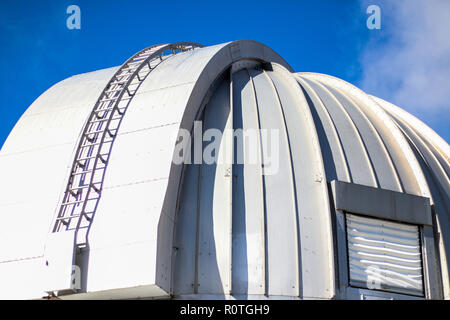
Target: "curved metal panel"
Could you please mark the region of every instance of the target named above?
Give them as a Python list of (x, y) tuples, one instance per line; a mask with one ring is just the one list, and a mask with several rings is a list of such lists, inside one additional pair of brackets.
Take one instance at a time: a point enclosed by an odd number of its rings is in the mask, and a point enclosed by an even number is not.
[(411, 194), (416, 194), (429, 197), (430, 195), (425, 179), (418, 163), (408, 143), (393, 121), (379, 105), (372, 99), (359, 89), (344, 81), (327, 75), (307, 73), (302, 76), (311, 78), (342, 90), (353, 97), (358, 103), (375, 126), (379, 132), (390, 153), (399, 175), (404, 191)]
[(330, 298), (336, 295), (334, 282), (335, 272), (333, 242), (333, 230), (331, 220), (331, 214), (324, 167), (319, 141), (313, 119), (305, 97), (294, 77), (286, 70), (280, 66), (272, 64), (273, 71), (267, 71), (276, 88), (283, 112), (288, 137), (296, 198), (296, 207), (297, 211), (299, 260), (300, 286), (300, 295), (304, 298)]
[(353, 121), (361, 137), (363, 144), (368, 156), (376, 181), (376, 186), (385, 189), (396, 191), (401, 191), (401, 186), (398, 177), (386, 148), (374, 126), (351, 98), (341, 91), (329, 86), (326, 86), (341, 103)]
[[(232, 291), (233, 295), (240, 294), (265, 294), (266, 281), (265, 258), (265, 225), (264, 198), (260, 136), (256, 133), (259, 128), (257, 103), (253, 83), (247, 70), (245, 69), (232, 74), (233, 96), (233, 122), (235, 130), (242, 130), (242, 143), (236, 143), (234, 150), (235, 154), (233, 168), (233, 233), (233, 244)], [(237, 163), (240, 154), (244, 160), (250, 158), (249, 150), (255, 150), (254, 163)], [(245, 130), (255, 133), (254, 140), (245, 139)]]
[(351, 181), (355, 183), (364, 184), (370, 186), (376, 186), (376, 182), (372, 167), (368, 157), (367, 152), (361, 138), (360, 134), (353, 121), (343, 106), (329, 90), (318, 82), (311, 80), (306, 80), (318, 94), (331, 117), (335, 126), (347, 160)]

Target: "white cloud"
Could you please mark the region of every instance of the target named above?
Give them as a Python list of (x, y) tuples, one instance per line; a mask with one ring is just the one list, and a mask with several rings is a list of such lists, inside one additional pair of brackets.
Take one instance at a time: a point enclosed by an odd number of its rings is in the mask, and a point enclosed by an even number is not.
[(361, 0), (361, 5), (366, 7), (370, 4), (378, 4), (381, 8), (381, 30), (368, 32), (381, 32), (376, 40), (369, 41), (361, 56), (363, 76), (359, 85), (367, 92), (385, 99), (419, 116), (431, 124), (435, 121), (450, 120), (450, 0), (431, 0), (385, 1), (373, 1), (369, 2)]

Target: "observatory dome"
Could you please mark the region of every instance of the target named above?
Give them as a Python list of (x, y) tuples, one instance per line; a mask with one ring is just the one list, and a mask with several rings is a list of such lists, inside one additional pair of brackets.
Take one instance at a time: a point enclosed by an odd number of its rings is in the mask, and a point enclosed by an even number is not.
[(283, 58), (267, 46), (254, 41), (235, 41), (207, 47), (193, 43), (180, 43), (152, 46), (137, 53), (121, 66), (74, 76), (57, 83), (41, 95), (23, 114), (0, 151), (0, 299), (37, 299), (48, 296), (64, 299), (119, 298), (207, 299), (449, 299), (450, 211), (449, 144), (422, 122), (399, 107), (364, 92), (347, 82), (324, 74), (295, 72)]

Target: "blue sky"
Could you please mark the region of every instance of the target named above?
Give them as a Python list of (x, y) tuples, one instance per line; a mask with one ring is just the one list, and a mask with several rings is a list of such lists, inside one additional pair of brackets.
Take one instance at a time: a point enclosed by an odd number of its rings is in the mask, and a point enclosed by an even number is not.
[[(445, 37), (435, 37), (438, 32), (434, 25), (442, 21), (449, 21), (450, 7), (441, 0), (430, 0), (435, 6), (422, 8), (426, 0), (410, 0), (413, 7), (397, 5), (387, 1), (344, 0), (238, 1), (194, 0), (184, 1), (52, 0), (0, 1), (0, 96), (0, 146), (4, 142), (12, 128), (29, 105), (42, 93), (55, 83), (72, 75), (119, 65), (136, 52), (152, 44), (182, 41), (190, 41), (210, 45), (241, 39), (257, 40), (273, 48), (296, 70), (330, 74), (355, 84), (370, 93), (400, 105), (424, 121), (448, 141), (450, 137), (449, 123), (450, 105), (450, 78), (448, 52), (450, 41)], [(81, 9), (81, 30), (69, 30), (66, 26), (66, 7), (76, 3)], [(381, 30), (368, 30), (366, 8), (370, 3), (381, 7)], [(437, 70), (440, 79), (419, 93), (416, 87), (422, 88), (424, 82), (434, 79), (429, 70)], [(423, 47), (435, 47), (432, 57), (423, 55)], [(423, 36), (418, 40), (405, 31), (411, 29), (414, 35), (421, 32)], [(416, 81), (403, 81), (406, 76)]]

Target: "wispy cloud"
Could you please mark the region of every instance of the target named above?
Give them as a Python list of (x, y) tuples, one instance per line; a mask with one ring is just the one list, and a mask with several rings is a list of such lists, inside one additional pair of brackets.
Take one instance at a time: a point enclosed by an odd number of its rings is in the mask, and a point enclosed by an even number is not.
[(365, 91), (390, 101), (419, 116), (431, 124), (435, 121), (441, 122), (445, 119), (450, 122), (450, 0), (430, 0), (386, 1), (360, 1), (364, 11), (369, 4), (378, 4), (381, 9), (381, 30), (372, 32), (380, 32), (368, 44), (362, 53), (361, 60), (363, 71), (363, 76), (360, 85)]

